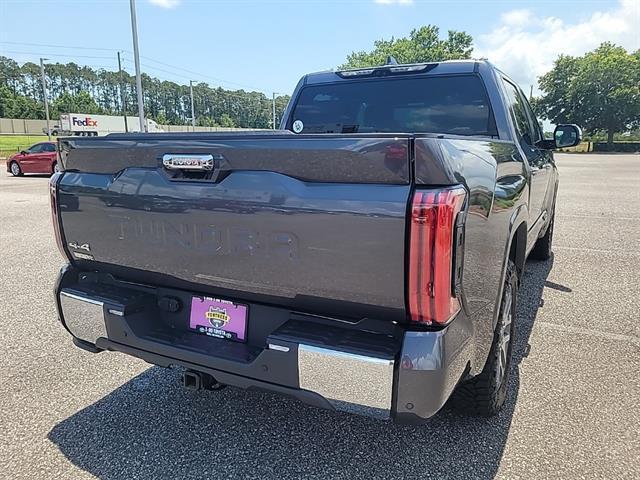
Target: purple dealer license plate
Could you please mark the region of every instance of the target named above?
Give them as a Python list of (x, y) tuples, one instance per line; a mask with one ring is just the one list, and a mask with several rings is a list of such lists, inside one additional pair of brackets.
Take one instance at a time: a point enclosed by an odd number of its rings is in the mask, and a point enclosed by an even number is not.
[(208, 297), (200, 297), (194, 296), (192, 298), (190, 318), (190, 328), (196, 332), (219, 338), (242, 342), (246, 341), (247, 317), (248, 306), (234, 303), (230, 301)]

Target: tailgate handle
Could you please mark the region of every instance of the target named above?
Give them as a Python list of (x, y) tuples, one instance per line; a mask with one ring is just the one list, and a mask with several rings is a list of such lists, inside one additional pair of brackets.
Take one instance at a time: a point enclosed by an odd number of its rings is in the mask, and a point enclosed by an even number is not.
[(208, 172), (214, 170), (214, 156), (210, 154), (165, 154), (162, 158), (163, 167), (169, 170), (195, 171)]

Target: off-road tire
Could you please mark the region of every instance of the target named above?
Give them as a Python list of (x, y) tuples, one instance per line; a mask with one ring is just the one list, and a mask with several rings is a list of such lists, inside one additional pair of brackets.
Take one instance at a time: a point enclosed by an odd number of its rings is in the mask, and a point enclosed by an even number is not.
[[(451, 400), (453, 407), (467, 414), (489, 417), (498, 413), (505, 402), (509, 377), (516, 319), (516, 302), (518, 286), (518, 278), (515, 264), (509, 259), (507, 268), (500, 307), (500, 312), (497, 323), (490, 352), (486, 364), (480, 374), (459, 384), (452, 395)], [(500, 374), (501, 358), (505, 353), (501, 347), (504, 337), (504, 328), (509, 312), (511, 316), (508, 327), (509, 337), (506, 347), (506, 358), (503, 359), (502, 371)]]

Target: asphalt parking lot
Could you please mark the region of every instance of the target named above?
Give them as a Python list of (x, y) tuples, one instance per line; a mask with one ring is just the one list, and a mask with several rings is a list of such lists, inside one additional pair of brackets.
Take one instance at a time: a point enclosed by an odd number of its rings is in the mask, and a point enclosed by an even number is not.
[(528, 262), (519, 298), (518, 327), (508, 401), (501, 414), (488, 420), (464, 417), (446, 408), (426, 426), (402, 426), (308, 407), (286, 398), (228, 388), (219, 392), (188, 392), (179, 386), (180, 372), (161, 369), (117, 353), (90, 354), (75, 348), (56, 318), (51, 291), (61, 261), (51, 230), (46, 177), (14, 178), (0, 172), (0, 478), (106, 479), (195, 478), (496, 478), (640, 478), (640, 155), (556, 155), (561, 175), (553, 258), (546, 262)]

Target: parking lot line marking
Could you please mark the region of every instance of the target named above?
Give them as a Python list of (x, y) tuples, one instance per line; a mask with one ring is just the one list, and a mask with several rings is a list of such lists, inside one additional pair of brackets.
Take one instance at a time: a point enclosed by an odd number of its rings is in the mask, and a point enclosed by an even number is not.
[(640, 217), (631, 217), (609, 216), (601, 215), (599, 216), (595, 215), (591, 216), (587, 215), (563, 214), (558, 214), (559, 218), (580, 218), (592, 220), (608, 220), (631, 221), (640, 221)]
[(629, 342), (640, 347), (640, 338), (632, 335), (617, 334), (599, 330), (595, 330), (559, 324), (544, 321), (540, 321), (535, 323), (541, 327), (559, 330), (568, 333), (572, 333), (603, 338), (611, 340)]
[(554, 245), (553, 248), (555, 250), (565, 250), (585, 252), (601, 253), (618, 255), (623, 256), (629, 256), (640, 257), (640, 252), (620, 250), (596, 249), (595, 248), (581, 247), (558, 246)]

